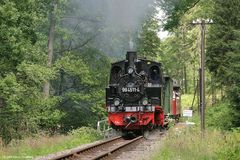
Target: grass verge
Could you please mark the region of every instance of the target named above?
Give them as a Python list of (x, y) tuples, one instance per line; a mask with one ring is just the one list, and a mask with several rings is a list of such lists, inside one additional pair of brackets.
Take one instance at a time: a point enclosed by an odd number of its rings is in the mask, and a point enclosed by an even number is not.
[(17, 158), (30, 159), (34, 157), (39, 156), (45, 155), (72, 148), (79, 146), (79, 145), (89, 143), (97, 140), (101, 138), (101, 137), (97, 131), (91, 128), (86, 127), (82, 127), (82, 128), (75, 130), (71, 132), (67, 135), (56, 135), (51, 137), (47, 136), (42, 136), (30, 138), (20, 141), (13, 141), (9, 146), (0, 148), (0, 159), (6, 159)]
[(176, 131), (170, 130), (166, 138), (162, 143), (158, 150), (151, 159), (156, 160), (240, 160), (240, 130), (238, 129), (233, 130), (224, 132), (219, 130), (207, 130), (203, 139), (202, 140), (200, 132), (197, 127), (188, 128), (190, 127)]

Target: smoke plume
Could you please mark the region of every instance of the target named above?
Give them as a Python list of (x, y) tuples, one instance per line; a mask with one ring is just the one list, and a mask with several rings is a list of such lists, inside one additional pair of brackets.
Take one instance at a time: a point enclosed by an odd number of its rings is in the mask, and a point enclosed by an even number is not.
[(95, 34), (97, 35), (92, 42), (91, 40), (92, 45), (108, 55), (116, 56), (120, 56), (125, 55), (125, 52), (130, 49), (129, 44), (133, 45), (133, 50), (136, 45), (136, 39), (138, 35), (141, 30), (141, 26), (148, 15), (154, 10), (155, 0), (71, 0), (70, 3), (71, 11), (65, 14), (70, 15), (76, 17), (80, 17), (80, 19), (71, 20), (65, 23), (70, 23), (72, 29), (78, 22), (78, 34), (75, 34), (75, 39), (82, 41), (88, 37)]

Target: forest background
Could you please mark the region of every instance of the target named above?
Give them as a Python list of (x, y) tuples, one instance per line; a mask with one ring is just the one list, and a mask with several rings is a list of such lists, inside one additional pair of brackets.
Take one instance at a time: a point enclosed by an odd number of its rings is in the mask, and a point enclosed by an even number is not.
[[(200, 31), (198, 26), (191, 25), (192, 21), (198, 19), (212, 19), (214, 24), (207, 26), (206, 35), (206, 66), (207, 76), (206, 80), (207, 86), (206, 90), (208, 98), (207, 105), (211, 119), (208, 124), (226, 130), (239, 127), (240, 94), (240, 5), (239, 0), (232, 0), (228, 1), (220, 0), (144, 0), (140, 4), (138, 0), (105, 1), (83, 0), (48, 0), (44, 1), (22, 0), (1, 0), (0, 5), (0, 116), (0, 134), (3, 144), (8, 145), (13, 139), (21, 139), (41, 133), (52, 135), (65, 133), (83, 126), (95, 127), (97, 121), (106, 118), (106, 112), (104, 107), (105, 93), (111, 62), (124, 58), (126, 51), (130, 49), (129, 44), (133, 44), (133, 49), (138, 51), (140, 56), (157, 60), (163, 64), (165, 73), (178, 80), (184, 94), (194, 94), (198, 84), (199, 55), (200, 51)], [(170, 33), (167, 38), (160, 40), (159, 36), (162, 27)], [(159, 10), (165, 11), (163, 17), (158, 16)], [(197, 100), (192, 107), (197, 112)], [(219, 103), (224, 103), (223, 107), (217, 107)]]

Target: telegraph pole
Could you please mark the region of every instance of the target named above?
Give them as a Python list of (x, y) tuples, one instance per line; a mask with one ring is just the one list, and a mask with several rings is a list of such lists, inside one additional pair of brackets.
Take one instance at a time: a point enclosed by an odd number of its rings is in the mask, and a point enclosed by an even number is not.
[(201, 19), (203, 20), (197, 20), (192, 22), (192, 24), (196, 25), (200, 25), (201, 35), (201, 48), (200, 65), (200, 73), (199, 71), (200, 77), (200, 105), (201, 129), (201, 134), (202, 138), (204, 137), (205, 127), (205, 103), (206, 105), (205, 100), (205, 25), (213, 23), (213, 21), (211, 20), (205, 20)]
[(205, 20), (202, 20), (200, 24), (201, 34), (201, 72), (200, 76), (201, 84), (200, 88), (201, 92), (200, 98), (201, 112), (201, 127), (202, 137), (204, 136), (205, 126), (205, 103), (206, 105), (205, 100)]

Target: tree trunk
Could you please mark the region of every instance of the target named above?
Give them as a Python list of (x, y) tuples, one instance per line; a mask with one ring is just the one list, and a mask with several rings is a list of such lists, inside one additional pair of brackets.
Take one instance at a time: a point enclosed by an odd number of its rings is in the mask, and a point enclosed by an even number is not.
[[(59, 82), (58, 95), (61, 96), (63, 92), (63, 88), (64, 78), (64, 71), (61, 67), (60, 71)], [(60, 55), (63, 56), (64, 54), (64, 49), (63, 38), (61, 38), (60, 45), (60, 51), (61, 49)]]
[(187, 61), (186, 54), (187, 56), (186, 51), (187, 53), (186, 49), (186, 45), (185, 42), (186, 44), (185, 37), (186, 39), (185, 35), (186, 37), (185, 33), (186, 34), (185, 28), (182, 28), (182, 49), (183, 63), (182, 61), (183, 65), (183, 78), (184, 82), (183, 80), (184, 85), (183, 83), (184, 89), (184, 94), (187, 94), (188, 93), (187, 86), (187, 76), (186, 69)]
[[(53, 0), (52, 3), (52, 8), (50, 12), (50, 25), (48, 39), (48, 59), (47, 66), (50, 67), (52, 66), (53, 52), (54, 37), (55, 27), (56, 20), (55, 15), (56, 8), (57, 6), (55, 2), (55, 0)], [(47, 81), (44, 86), (43, 92), (44, 92), (45, 97), (49, 97), (50, 91), (50, 83), (51, 82)]]
[(215, 88), (213, 78), (213, 76), (211, 76), (211, 84), (212, 98), (212, 106), (216, 103), (216, 99)]
[(186, 68), (186, 64), (184, 64), (184, 84), (185, 94), (189, 93), (188, 92), (187, 85), (187, 75)]
[(195, 74), (196, 70), (196, 67), (194, 62), (193, 67), (193, 87), (195, 90), (196, 86), (196, 72)]

